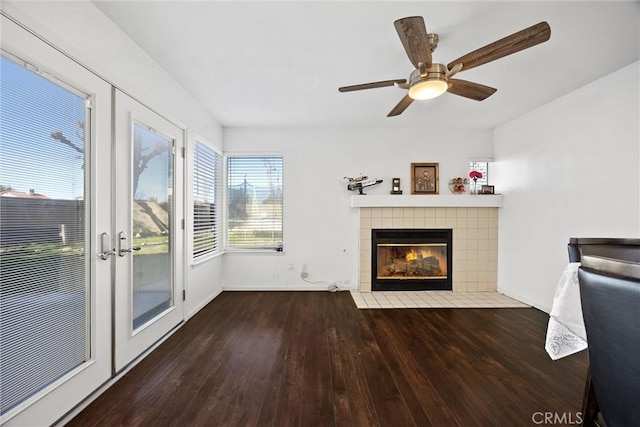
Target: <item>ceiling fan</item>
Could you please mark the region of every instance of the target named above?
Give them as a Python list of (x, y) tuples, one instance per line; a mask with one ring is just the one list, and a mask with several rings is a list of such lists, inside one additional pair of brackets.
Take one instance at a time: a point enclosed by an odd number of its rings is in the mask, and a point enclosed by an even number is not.
[(391, 86), (409, 90), (406, 96), (389, 112), (388, 117), (400, 115), (415, 99), (432, 99), (446, 92), (479, 101), (483, 100), (495, 93), (497, 89), (474, 82), (452, 78), (456, 73), (479, 66), (547, 41), (550, 37), (550, 27), (547, 22), (541, 22), (471, 52), (445, 65), (432, 61), (432, 53), (437, 47), (439, 39), (437, 34), (427, 32), (423, 17), (415, 16), (395, 20), (394, 25), (409, 59), (415, 68), (411, 73), (409, 79), (397, 79), (340, 87), (339, 92), (346, 92)]

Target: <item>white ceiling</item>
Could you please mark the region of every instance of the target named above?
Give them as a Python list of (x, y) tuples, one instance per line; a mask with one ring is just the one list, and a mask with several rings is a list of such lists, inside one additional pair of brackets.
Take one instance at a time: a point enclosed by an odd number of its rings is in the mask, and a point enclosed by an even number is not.
[[(492, 128), (638, 60), (640, 51), (640, 2), (578, 2), (574, 1), (552, 2), (369, 1), (287, 1), (283, 2), (205, 1), (95, 1), (96, 5), (206, 108), (225, 127), (381, 126), (458, 127)], [(339, 94), (337, 87), (388, 79), (407, 78), (413, 68), (406, 55), (393, 25), (395, 19), (415, 15), (424, 16), (428, 32), (439, 33), (440, 43), (434, 55), (434, 62), (446, 63), (468, 52), (541, 21), (547, 21), (551, 27), (551, 38), (548, 42), (460, 74), (456, 77), (477, 82), (499, 89), (493, 96), (481, 103), (447, 93), (435, 100), (414, 102), (401, 116), (390, 118), (385, 116), (406, 92), (394, 87)]]

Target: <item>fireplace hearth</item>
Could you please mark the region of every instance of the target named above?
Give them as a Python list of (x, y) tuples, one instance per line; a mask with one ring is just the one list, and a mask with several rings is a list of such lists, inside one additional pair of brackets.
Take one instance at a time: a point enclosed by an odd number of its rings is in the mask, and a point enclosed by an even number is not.
[(452, 229), (372, 229), (372, 273), (371, 282), (373, 291), (395, 291), (442, 290), (452, 290)]

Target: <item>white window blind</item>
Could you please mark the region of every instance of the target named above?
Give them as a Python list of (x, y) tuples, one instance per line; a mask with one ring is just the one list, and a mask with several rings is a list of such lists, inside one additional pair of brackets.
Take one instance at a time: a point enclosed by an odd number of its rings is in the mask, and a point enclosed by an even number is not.
[(88, 223), (88, 207), (85, 203), (85, 183), (89, 168), (84, 158), (89, 146), (84, 135), (89, 135), (86, 96), (66, 86), (29, 70), (21, 63), (3, 54), (1, 59), (0, 88), (0, 115), (2, 119), (0, 130), (0, 362), (0, 414), (6, 412), (82, 363), (89, 358), (88, 258), (86, 230)]
[(227, 248), (232, 249), (265, 249), (282, 250), (283, 220), (283, 193), (282, 189), (283, 171), (283, 160), (281, 156), (229, 156), (227, 160), (227, 189), (228, 205), (227, 228)]
[(193, 177), (193, 258), (198, 259), (221, 250), (221, 239), (220, 226), (222, 214), (222, 184), (223, 180), (222, 169), (222, 156), (218, 153), (203, 143), (195, 141), (193, 153), (194, 158)]

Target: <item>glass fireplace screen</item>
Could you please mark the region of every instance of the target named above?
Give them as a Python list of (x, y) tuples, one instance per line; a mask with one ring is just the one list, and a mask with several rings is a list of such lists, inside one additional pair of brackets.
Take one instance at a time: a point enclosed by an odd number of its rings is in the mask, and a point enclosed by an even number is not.
[(415, 280), (446, 279), (448, 274), (447, 269), (447, 243), (439, 243), (402, 244), (402, 243), (377, 244), (377, 279), (400, 279)]

